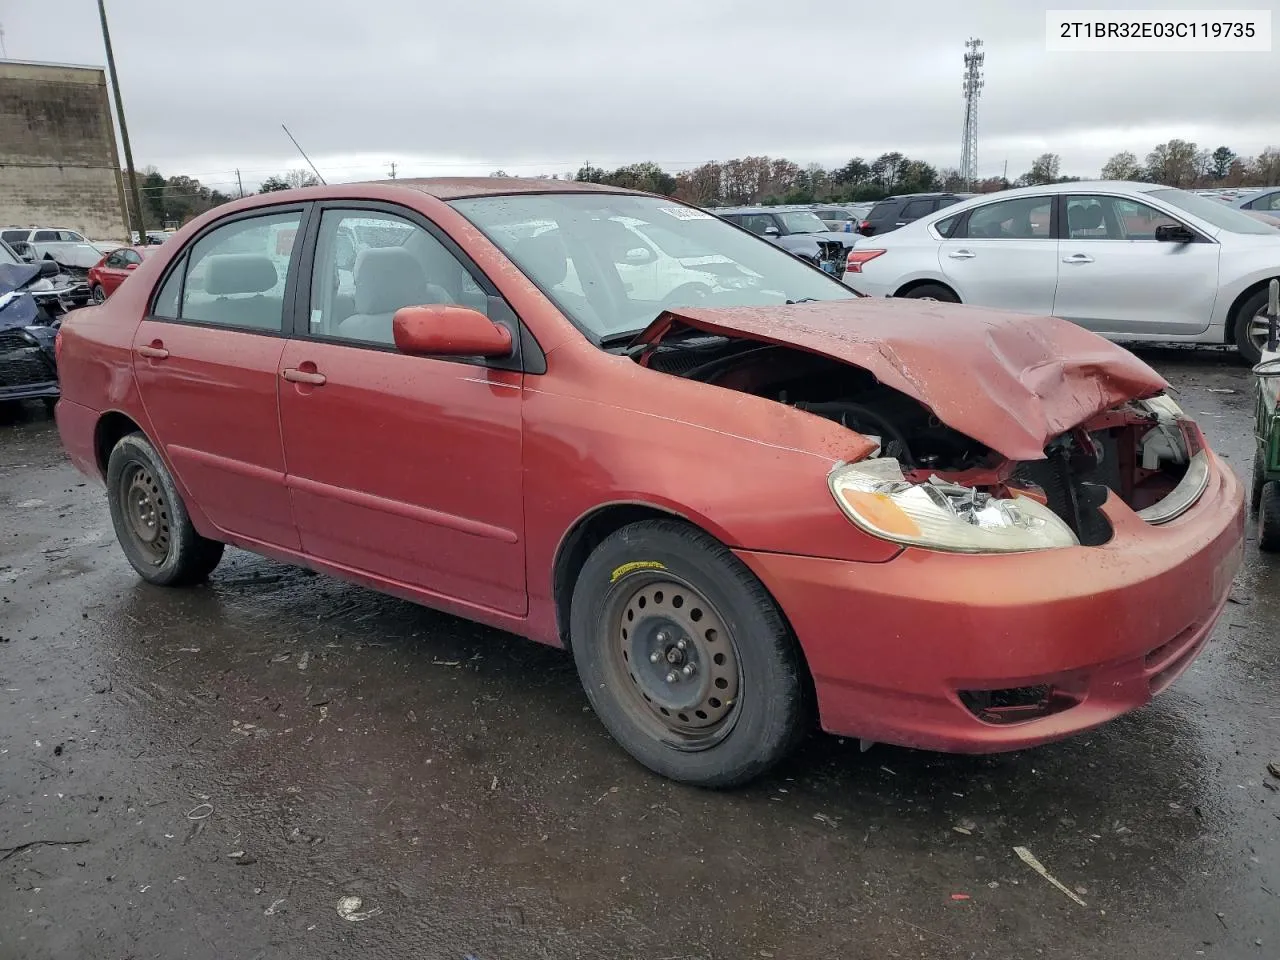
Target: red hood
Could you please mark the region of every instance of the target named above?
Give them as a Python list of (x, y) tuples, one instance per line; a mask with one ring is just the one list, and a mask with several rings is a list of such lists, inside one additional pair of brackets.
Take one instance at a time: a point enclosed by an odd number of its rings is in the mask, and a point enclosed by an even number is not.
[(880, 382), (920, 401), (947, 425), (1013, 460), (1042, 459), (1045, 445), (1057, 435), (1114, 406), (1161, 393), (1168, 385), (1155, 371), (1128, 351), (1065, 320), (911, 299), (860, 298), (772, 307), (678, 308), (661, 315), (639, 338), (647, 343), (658, 340), (678, 321), (708, 332), (791, 346), (855, 365), (872, 373)]

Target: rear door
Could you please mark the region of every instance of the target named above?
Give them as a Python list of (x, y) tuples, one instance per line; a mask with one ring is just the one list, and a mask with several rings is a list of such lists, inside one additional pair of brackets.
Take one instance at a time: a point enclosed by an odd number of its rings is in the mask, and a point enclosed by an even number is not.
[(1196, 241), (1184, 244), (1155, 241), (1155, 227), (1182, 222), (1136, 198), (1107, 195), (1064, 194), (1065, 220), (1057, 247), (1061, 263), (1053, 313), (1097, 332), (1111, 334), (1189, 335), (1204, 332), (1211, 320), (1217, 295), (1220, 245), (1188, 226)]
[(1047, 315), (1052, 313), (1058, 274), (1057, 242), (1053, 233), (1054, 201), (1052, 194), (1001, 200), (973, 208), (966, 213), (950, 239), (943, 240), (939, 246), (939, 267), (963, 303)]
[(160, 446), (194, 502), (219, 530), (265, 545), (297, 551), (300, 547), (284, 481), (285, 468), (277, 398), (278, 362), (284, 350), (284, 318), (292, 306), (298, 249), (280, 245), (280, 236), (300, 227), (308, 209), (302, 205), (257, 210), (217, 222), (194, 241), (170, 270), (134, 338), (134, 370), (142, 400)]
[(903, 226), (933, 212), (937, 209), (937, 201), (933, 198), (920, 198), (907, 201), (902, 207), (894, 224), (895, 228)]

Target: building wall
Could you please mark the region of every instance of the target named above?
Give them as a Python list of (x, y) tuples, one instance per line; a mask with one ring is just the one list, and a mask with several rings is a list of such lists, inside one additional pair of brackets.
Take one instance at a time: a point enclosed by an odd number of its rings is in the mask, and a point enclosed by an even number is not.
[(104, 69), (0, 60), (0, 225), (60, 226), (76, 229), (94, 239), (115, 239), (127, 237), (121, 175), (109, 98)]

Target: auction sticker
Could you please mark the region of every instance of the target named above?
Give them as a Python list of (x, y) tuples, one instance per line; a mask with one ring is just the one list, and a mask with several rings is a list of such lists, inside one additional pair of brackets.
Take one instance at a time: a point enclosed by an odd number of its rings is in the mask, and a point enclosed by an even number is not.
[(691, 220), (714, 219), (712, 215), (697, 209), (686, 207), (660, 207), (659, 210), (679, 220)]

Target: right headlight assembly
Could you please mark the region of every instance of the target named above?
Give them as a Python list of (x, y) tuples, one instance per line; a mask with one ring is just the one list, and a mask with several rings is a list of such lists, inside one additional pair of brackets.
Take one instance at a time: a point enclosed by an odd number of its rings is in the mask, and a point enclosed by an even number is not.
[(878, 458), (837, 466), (829, 475), (829, 487), (839, 507), (857, 526), (876, 537), (909, 546), (959, 553), (1012, 553), (1076, 546), (1079, 542), (1072, 530), (1045, 505), (1029, 497), (996, 498), (980, 490), (932, 478), (919, 484), (906, 480), (896, 458)]

